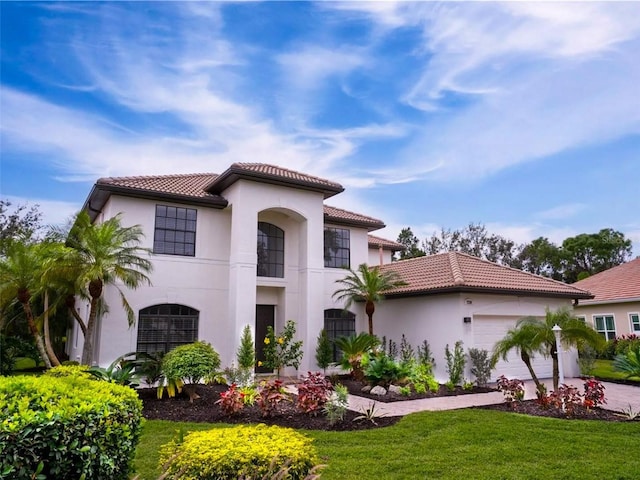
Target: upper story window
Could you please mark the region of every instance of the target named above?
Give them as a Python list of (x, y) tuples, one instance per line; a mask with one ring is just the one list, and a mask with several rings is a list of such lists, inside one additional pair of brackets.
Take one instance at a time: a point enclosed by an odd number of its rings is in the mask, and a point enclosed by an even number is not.
[(325, 227), (324, 234), (324, 263), (325, 267), (338, 268), (350, 268), (350, 232), (348, 229), (329, 227)]
[(258, 222), (257, 255), (258, 259), (257, 268), (257, 276), (284, 278), (284, 231), (278, 227), (272, 224), (264, 222)]
[(197, 210), (195, 209), (160, 205), (156, 205), (156, 209), (153, 253), (158, 254), (165, 254), (191, 256), (195, 256), (195, 243), (197, 216)]
[(602, 335), (606, 340), (613, 340), (616, 336), (614, 315), (595, 315), (594, 318), (594, 324), (596, 331)]

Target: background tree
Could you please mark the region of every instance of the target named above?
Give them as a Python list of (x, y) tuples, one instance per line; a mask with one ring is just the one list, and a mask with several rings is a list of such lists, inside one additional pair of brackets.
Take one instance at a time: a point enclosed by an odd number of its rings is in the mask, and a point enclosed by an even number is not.
[(151, 284), (146, 274), (152, 270), (152, 263), (145, 257), (149, 253), (148, 249), (138, 247), (143, 234), (140, 226), (122, 227), (119, 214), (99, 224), (92, 224), (88, 214), (82, 211), (77, 217), (68, 237), (67, 245), (75, 251), (67, 260), (68, 274), (74, 278), (77, 291), (91, 302), (86, 328), (82, 358), (82, 364), (90, 364), (93, 360), (93, 339), (98, 312), (105, 307), (102, 296), (104, 285), (114, 285), (120, 295), (123, 307), (126, 313), (129, 325), (133, 325), (135, 321), (134, 313), (118, 283), (134, 290), (143, 283)]
[(38, 204), (30, 207), (23, 205), (18, 205), (14, 207), (10, 201), (4, 199), (0, 199), (0, 255), (4, 254), (7, 242), (13, 240), (18, 240), (24, 242), (29, 242), (35, 240), (43, 229), (42, 220), (42, 214), (39, 210)]
[(396, 241), (404, 246), (404, 250), (398, 252), (398, 258), (401, 260), (423, 256), (425, 255), (425, 251), (421, 249), (419, 245), (419, 241), (418, 236), (414, 235), (410, 227), (407, 227), (402, 229)]
[(396, 272), (390, 271), (381, 271), (379, 267), (375, 267), (369, 268), (365, 263), (358, 266), (358, 272), (348, 269), (349, 274), (345, 278), (335, 281), (343, 286), (334, 292), (333, 297), (340, 301), (345, 301), (345, 309), (347, 309), (356, 301), (365, 301), (365, 311), (368, 317), (368, 324), (369, 334), (373, 336), (373, 315), (375, 311), (375, 304), (384, 298), (383, 292), (406, 285)]
[(565, 239), (562, 244), (562, 253), (564, 270), (563, 281), (572, 283), (593, 274), (598, 273), (623, 263), (631, 258), (632, 244), (630, 240), (625, 238), (624, 234), (609, 228), (605, 228), (594, 234), (582, 234)]
[(333, 357), (333, 350), (331, 342), (329, 339), (325, 329), (322, 329), (319, 334), (317, 339), (317, 343), (315, 357), (318, 367), (322, 368), (324, 373), (326, 374), (326, 368), (332, 363)]
[(563, 276), (562, 265), (562, 252), (559, 247), (544, 237), (540, 237), (535, 239), (530, 243), (523, 246), (519, 254), (519, 258), (521, 263), (521, 267), (524, 271), (558, 280), (562, 280)]
[(457, 251), (500, 264), (520, 269), (521, 263), (519, 257), (521, 247), (511, 240), (496, 234), (490, 234), (482, 223), (471, 223), (462, 229), (452, 230), (443, 228), (440, 232), (436, 232), (423, 243), (424, 251), (429, 255), (451, 251)]

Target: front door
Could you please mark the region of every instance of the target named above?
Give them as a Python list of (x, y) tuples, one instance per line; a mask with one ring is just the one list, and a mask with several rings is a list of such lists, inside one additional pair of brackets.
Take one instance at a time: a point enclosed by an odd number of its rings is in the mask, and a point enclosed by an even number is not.
[[(264, 340), (267, 334), (267, 328), (270, 327), (274, 328), (275, 312), (275, 305), (256, 305), (255, 344), (256, 360), (263, 362), (265, 361), (264, 350)], [(271, 373), (272, 370), (256, 364), (256, 373)]]

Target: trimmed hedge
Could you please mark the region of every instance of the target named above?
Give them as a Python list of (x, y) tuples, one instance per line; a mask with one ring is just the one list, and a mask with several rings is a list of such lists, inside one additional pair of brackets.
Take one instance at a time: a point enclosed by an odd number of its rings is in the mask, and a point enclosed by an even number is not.
[(123, 480), (127, 479), (140, 433), (142, 405), (135, 391), (130, 388), (86, 378), (82, 372), (74, 375), (67, 366), (51, 374), (38, 377), (17, 376), (13, 377), (0, 377), (0, 478), (9, 478), (19, 480), (37, 478), (64, 479), (108, 479)]
[(282, 479), (303, 479), (319, 461), (311, 439), (292, 429), (261, 424), (216, 429), (189, 433), (182, 442), (174, 441), (161, 447), (160, 465), (168, 465), (168, 479), (193, 480), (203, 480), (249, 478), (262, 478), (283, 468), (287, 470), (287, 475)]
[(201, 380), (208, 381), (214, 376), (216, 371), (220, 366), (220, 359), (219, 355), (209, 343), (198, 341), (191, 344), (183, 345), (176, 347), (165, 355), (162, 368), (165, 376), (169, 381), (181, 381), (186, 384), (194, 384), (200, 382)]

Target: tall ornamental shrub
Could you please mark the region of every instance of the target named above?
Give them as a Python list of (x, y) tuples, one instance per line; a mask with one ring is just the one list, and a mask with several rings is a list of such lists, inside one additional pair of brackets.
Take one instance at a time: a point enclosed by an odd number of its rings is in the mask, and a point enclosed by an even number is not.
[(267, 335), (264, 339), (264, 353), (265, 357), (264, 366), (270, 369), (277, 371), (278, 377), (280, 377), (283, 367), (292, 366), (297, 369), (303, 355), (302, 347), (303, 341), (294, 341), (296, 329), (294, 320), (289, 320), (282, 331), (277, 336), (271, 326), (267, 326)]
[(140, 435), (142, 404), (134, 390), (127, 387), (91, 379), (82, 372), (74, 373), (68, 368), (60, 375), (0, 377), (0, 478), (10, 478), (16, 480), (26, 480), (35, 478), (100, 480), (104, 479), (125, 480), (129, 477), (131, 464)]
[(238, 365), (241, 369), (249, 370), (253, 370), (255, 363), (255, 351), (253, 339), (249, 325), (245, 325), (238, 350), (236, 354)]

